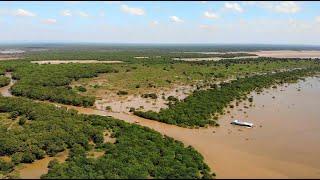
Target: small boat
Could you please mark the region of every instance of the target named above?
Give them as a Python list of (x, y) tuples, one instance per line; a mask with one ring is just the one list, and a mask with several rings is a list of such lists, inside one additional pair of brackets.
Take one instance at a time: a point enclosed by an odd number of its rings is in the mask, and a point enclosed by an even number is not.
[(246, 122), (238, 120), (235, 120), (230, 123), (232, 124), (242, 126), (253, 127), (253, 123)]

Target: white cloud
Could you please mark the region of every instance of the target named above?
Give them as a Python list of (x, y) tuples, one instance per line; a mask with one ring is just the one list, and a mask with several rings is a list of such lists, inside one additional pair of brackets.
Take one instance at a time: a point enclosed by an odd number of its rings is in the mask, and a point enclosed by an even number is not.
[(224, 5), (225, 8), (228, 9), (239, 12), (241, 12), (239, 13), (243, 12), (243, 10), (239, 4), (237, 3), (235, 3), (231, 2), (233, 3), (226, 2)]
[(80, 11), (79, 13), (78, 11), (79, 16), (84, 17), (90, 17), (88, 16), (90, 15), (85, 12)]
[(176, 16), (171, 16), (169, 17), (171, 21), (176, 23), (180, 23), (185, 22), (183, 20)]
[(318, 16), (315, 18), (316, 22), (320, 23), (320, 16)]
[(72, 14), (70, 10), (63, 10), (61, 13), (62, 16), (72, 16)]
[(204, 4), (208, 2), (209, 1), (201, 1), (199, 2)]
[(153, 21), (149, 24), (152, 26), (156, 26), (160, 23), (157, 21)]
[(212, 12), (206, 11), (205, 13), (204, 11), (204, 16), (207, 18), (214, 19), (218, 18), (218, 15)]
[(46, 19), (42, 21), (43, 23), (48, 24), (54, 24), (58, 21), (55, 19)]
[(285, 2), (281, 2), (274, 7), (274, 10), (278, 12), (285, 13), (296, 13), (301, 10), (300, 9), (299, 5), (295, 2), (291, 1), (283, 1)]
[(140, 8), (136, 8), (130, 7), (126, 5), (121, 5), (121, 9), (123, 12), (128, 13), (134, 15), (140, 15), (140, 16), (145, 14), (145, 11), (144, 10)]
[(243, 2), (244, 5), (253, 5), (266, 9), (276, 12), (283, 13), (296, 13), (300, 11), (301, 9), (299, 5), (295, 2), (291, 1), (275, 2), (266, 2), (260, 1), (258, 2)]
[(28, 17), (33, 17), (37, 15), (29, 11), (22, 9), (17, 9), (14, 13), (15, 16)]

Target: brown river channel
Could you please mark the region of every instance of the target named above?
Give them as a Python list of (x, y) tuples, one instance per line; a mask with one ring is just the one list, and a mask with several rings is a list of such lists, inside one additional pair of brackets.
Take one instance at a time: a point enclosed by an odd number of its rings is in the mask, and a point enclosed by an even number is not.
[[(80, 113), (91, 114), (95, 114), (105, 116), (112, 116), (116, 118), (127, 122), (134, 123), (149, 127), (161, 133), (181, 141), (187, 145), (191, 145), (204, 156), (206, 162), (217, 175), (217, 178), (320, 178), (320, 158), (319, 154), (320, 150), (320, 103), (319, 99), (320, 95), (320, 77), (312, 77), (294, 84), (285, 84), (273, 89), (266, 89), (262, 94), (252, 93), (253, 99), (253, 107), (244, 107), (249, 106), (249, 102), (242, 102), (228, 113), (219, 118), (220, 127), (214, 127), (194, 129), (183, 128), (137, 117), (128, 113), (116, 113), (95, 109), (61, 105), (78, 110)], [(229, 123), (235, 119), (240, 119), (254, 123), (254, 128), (238, 127)], [(40, 176), (23, 176), (31, 171), (36, 172), (32, 164), (19, 170), (22, 178), (37, 178)], [(10, 95), (9, 87), (0, 88), (1, 93), (6, 96)], [(44, 163), (44, 167), (36, 165), (41, 173), (46, 173), (47, 168)]]

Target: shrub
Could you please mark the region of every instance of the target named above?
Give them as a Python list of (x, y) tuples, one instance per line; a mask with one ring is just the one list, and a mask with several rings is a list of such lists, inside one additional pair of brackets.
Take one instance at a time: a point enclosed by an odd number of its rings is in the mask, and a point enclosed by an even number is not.
[(18, 124), (20, 125), (24, 125), (26, 123), (27, 119), (25, 116), (23, 116), (19, 118), (19, 120)]
[(78, 91), (82, 92), (86, 92), (88, 90), (86, 88), (82, 86), (79, 86), (77, 87)]
[(144, 94), (140, 96), (143, 98), (147, 98), (156, 99), (159, 97), (154, 93), (150, 93), (148, 94)]
[(128, 92), (127, 91), (123, 91), (121, 90), (117, 92), (117, 95), (128, 95)]

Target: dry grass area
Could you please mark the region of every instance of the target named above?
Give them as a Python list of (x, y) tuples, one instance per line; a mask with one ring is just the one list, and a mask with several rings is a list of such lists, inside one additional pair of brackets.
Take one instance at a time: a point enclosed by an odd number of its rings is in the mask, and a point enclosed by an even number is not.
[(31, 61), (31, 63), (42, 64), (58, 64), (75, 63), (84, 63), (82, 64), (91, 63), (105, 63), (109, 64), (118, 63), (123, 63), (123, 61), (106, 61), (90, 60), (48, 60), (44, 61)]
[(21, 59), (21, 57), (16, 55), (0, 55), (0, 61), (13, 60)]

